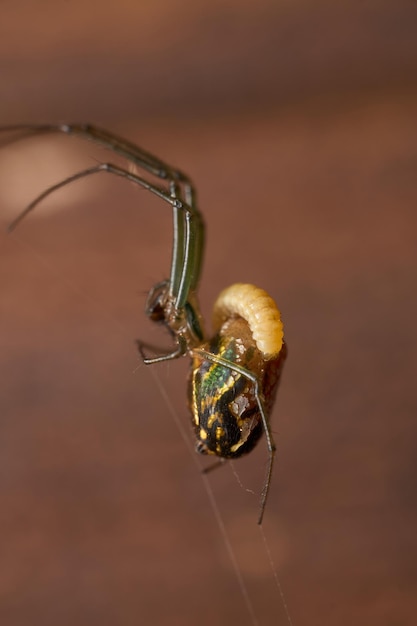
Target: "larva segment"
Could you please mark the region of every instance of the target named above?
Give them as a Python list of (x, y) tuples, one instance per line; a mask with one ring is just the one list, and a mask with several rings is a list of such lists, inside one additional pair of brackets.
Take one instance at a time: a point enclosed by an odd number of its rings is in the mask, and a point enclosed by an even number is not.
[(280, 312), (272, 298), (262, 289), (250, 284), (237, 283), (223, 290), (218, 297), (213, 308), (213, 322), (214, 330), (218, 331), (226, 319), (235, 316), (239, 316), (247, 322), (257, 346), (265, 360), (274, 359), (279, 353), (283, 345), (283, 326), (281, 319)]

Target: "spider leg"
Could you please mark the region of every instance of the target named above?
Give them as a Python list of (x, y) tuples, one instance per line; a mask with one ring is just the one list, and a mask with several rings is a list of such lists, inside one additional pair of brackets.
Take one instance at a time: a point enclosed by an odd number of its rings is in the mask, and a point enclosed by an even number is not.
[[(34, 199), (17, 217), (9, 226), (9, 232), (13, 231), (22, 220), (43, 200), (57, 190), (73, 182), (101, 172), (109, 173), (126, 179), (146, 189), (172, 206), (178, 223), (184, 220), (184, 228), (180, 227), (174, 231), (173, 258), (182, 263), (181, 268), (174, 268), (180, 276), (179, 284), (172, 285), (171, 280), (167, 282), (172, 311), (165, 318), (165, 323), (176, 338), (178, 348), (172, 353), (165, 356), (150, 358), (144, 357), (144, 362), (149, 364), (181, 356), (186, 352), (188, 345), (186, 334), (191, 338), (198, 335), (201, 324), (201, 318), (194, 295), (190, 294), (191, 286), (195, 278), (195, 268), (199, 267), (199, 257), (203, 252), (198, 247), (200, 239), (199, 232), (200, 224), (198, 219), (199, 213), (195, 214), (192, 208), (164, 188), (159, 187), (136, 174), (110, 163), (103, 163), (81, 171), (51, 186)], [(193, 302), (192, 306), (194, 314), (195, 328), (186, 326), (182, 334), (177, 329), (184, 325), (184, 318), (189, 295)], [(197, 214), (197, 220), (193, 219)]]
[[(173, 203), (173, 248), (170, 277), (170, 293), (176, 304), (176, 308), (183, 307), (188, 298), (189, 292), (197, 288), (201, 271), (204, 242), (204, 225), (202, 217), (197, 208), (195, 189), (190, 179), (179, 170), (171, 167), (155, 156), (132, 143), (107, 131), (91, 125), (81, 124), (40, 125), (17, 125), (0, 127), (0, 132), (20, 132), (30, 136), (39, 134), (56, 133), (63, 133), (89, 140), (102, 146), (107, 149), (116, 153), (155, 176), (168, 182), (170, 195), (175, 200), (184, 198), (185, 211)], [(31, 209), (46, 196), (40, 196), (11, 226), (12, 230)], [(83, 177), (76, 175), (73, 179), (67, 179), (68, 183)], [(51, 191), (60, 187), (53, 186)], [(129, 178), (126, 171), (125, 177)]]
[(224, 366), (242, 375), (252, 382), (255, 396), (258, 406), (266, 439), (267, 447), (269, 455), (268, 464), (265, 480), (260, 499), (260, 510), (257, 523), (261, 526), (267, 500), (272, 476), (273, 466), (276, 450), (276, 445), (275, 445), (259, 387), (259, 383), (257, 378), (253, 373), (237, 364), (198, 348), (194, 348), (191, 352), (201, 356), (208, 361)]
[[(190, 179), (181, 171), (170, 166), (157, 157), (139, 147), (133, 143), (103, 129), (87, 124), (70, 124), (19, 125), (0, 127), (0, 132), (22, 132), (31, 136), (39, 134), (56, 133), (63, 133), (76, 136), (96, 143), (111, 151), (116, 153), (155, 176), (170, 183), (171, 192), (177, 198), (183, 190), (185, 202), (197, 213), (196, 202), (196, 191)], [(177, 225), (182, 221), (174, 214), (174, 231)], [(177, 267), (173, 261), (172, 267)]]
[(202, 473), (205, 474), (209, 473), (218, 468), (222, 466), (226, 461), (226, 459), (222, 458), (220, 458), (215, 462), (202, 469)]
[(71, 183), (94, 174), (102, 172), (110, 173), (127, 179), (150, 191), (154, 194), (178, 209), (188, 211), (188, 209), (181, 200), (174, 198), (164, 189), (156, 186), (139, 176), (124, 169), (110, 163), (101, 163), (93, 167), (88, 168), (62, 180), (58, 183), (51, 186), (34, 199), (17, 217), (16, 219), (12, 221), (8, 228), (9, 232), (13, 231), (22, 220), (42, 201), (47, 197), (59, 189)]
[(39, 134), (60, 133), (77, 136), (81, 138), (89, 140), (98, 144), (109, 150), (118, 154), (146, 170), (155, 176), (164, 180), (175, 180), (189, 186), (190, 188), (189, 194), (196, 194), (191, 181), (185, 174), (165, 163), (160, 159), (131, 142), (105, 130), (89, 124), (42, 124), (28, 125), (24, 124), (10, 126), (0, 127), (0, 132), (21, 132), (26, 133), (30, 136)]
[(146, 356), (144, 348), (150, 348), (155, 352), (155, 348), (146, 343), (139, 340), (136, 341), (136, 344), (141, 357), (145, 365), (150, 365), (170, 360), (173, 360), (185, 355), (187, 353), (188, 347), (185, 337), (181, 335), (177, 335), (176, 340), (177, 348), (170, 353), (159, 356), (151, 357)]
[[(187, 346), (196, 344), (194, 339), (201, 331), (202, 325), (201, 316), (195, 295), (201, 271), (204, 245), (204, 223), (196, 203), (196, 193), (191, 181), (184, 173), (168, 165), (155, 156), (132, 143), (107, 131), (91, 125), (67, 124), (49, 125), (17, 125), (0, 128), (0, 132), (23, 133), (23, 137), (19, 136), (14, 140), (40, 134), (63, 133), (89, 140), (123, 157), (152, 175), (164, 181), (166, 186), (160, 187), (150, 182), (133, 172), (109, 163), (86, 169), (50, 187), (37, 197), (9, 226), (9, 232), (15, 228), (25, 216), (37, 206), (44, 198), (65, 185), (98, 172), (105, 171), (125, 178), (147, 189), (169, 203), (172, 208), (173, 230), (173, 240), (171, 266), (168, 290), (171, 306), (166, 308), (165, 323), (176, 337), (184, 315), (186, 305), (192, 308), (193, 313), (185, 331)], [(178, 356), (184, 353), (184, 348), (181, 344), (174, 354)], [(146, 362), (156, 362), (153, 358)]]

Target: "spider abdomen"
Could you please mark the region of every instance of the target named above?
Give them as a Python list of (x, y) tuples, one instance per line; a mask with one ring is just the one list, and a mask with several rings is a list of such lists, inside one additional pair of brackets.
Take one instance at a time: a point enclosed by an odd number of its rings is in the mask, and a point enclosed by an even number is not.
[[(275, 303), (264, 291), (250, 285), (235, 285), (222, 293), (217, 302), (215, 314), (220, 327), (216, 335), (193, 354), (189, 391), (190, 406), (197, 440), (197, 450), (204, 454), (212, 454), (225, 458), (234, 458), (251, 451), (264, 431), (256, 387), (263, 400), (267, 417), (272, 407), (286, 350), (282, 340), (282, 327)], [(260, 339), (256, 340), (253, 330), (256, 325), (256, 315), (261, 326), (272, 324), (272, 331), (276, 334), (281, 333), (280, 346), (276, 354), (265, 353), (259, 348)], [(239, 292), (256, 293), (262, 298), (261, 307), (249, 302), (251, 313), (250, 321), (243, 317), (244, 305), (239, 305)], [(277, 350), (278, 342), (276, 336), (271, 343), (266, 336), (267, 345)], [(265, 303), (270, 300), (274, 308), (269, 314), (265, 310)], [(210, 355), (210, 359), (203, 355)]]

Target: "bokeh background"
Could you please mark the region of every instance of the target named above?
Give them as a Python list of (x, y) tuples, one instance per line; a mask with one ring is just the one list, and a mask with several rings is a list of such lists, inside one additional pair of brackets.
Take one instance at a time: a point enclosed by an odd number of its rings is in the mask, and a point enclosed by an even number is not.
[[(254, 282), (270, 291), (283, 311), (290, 354), (272, 421), (280, 452), (263, 527), (294, 625), (412, 626), (417, 614), (416, 390), (417, 246), (417, 7), (415, 1), (366, 1), (240, 0), (191, 2), (187, 0), (52, 1), (6, 0), (0, 4), (0, 123), (89, 121), (122, 134), (189, 173), (196, 184), (209, 235), (200, 295), (206, 317), (219, 290), (234, 281)], [(192, 444), (186, 400), (187, 360), (147, 369), (139, 363), (133, 341), (137, 336), (167, 346), (169, 338), (146, 321), (143, 310), (147, 289), (168, 274), (172, 233), (169, 208), (125, 182), (101, 175), (55, 194), (10, 236), (5, 226), (41, 190), (65, 176), (109, 157), (91, 144), (66, 137), (44, 137), (10, 144), (3, 135), (0, 156), (0, 623), (5, 626), (54, 626), (289, 624), (255, 520), (266, 460), (264, 442), (246, 459), (227, 466), (208, 477), (256, 617), (250, 616), (199, 470), (175, 423), (175, 414)]]

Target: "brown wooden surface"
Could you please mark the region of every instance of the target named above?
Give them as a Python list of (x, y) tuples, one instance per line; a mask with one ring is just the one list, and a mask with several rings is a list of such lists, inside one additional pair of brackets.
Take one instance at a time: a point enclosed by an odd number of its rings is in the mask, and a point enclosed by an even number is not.
[[(218, 292), (233, 281), (253, 282), (270, 291), (283, 311), (289, 352), (272, 424), (280, 451), (264, 528), (295, 626), (413, 626), (417, 611), (416, 396), (417, 172), (416, 5), (412, 2), (314, 2), (204, 2), (85, 2), (7, 2), (1, 4), (1, 123), (90, 121), (118, 132), (185, 170), (195, 180), (209, 231), (200, 299), (209, 324), (210, 307)], [(199, 472), (176, 426), (152, 372), (139, 364), (133, 341), (138, 336), (163, 346), (169, 339), (147, 323), (142, 310), (147, 289), (169, 272), (171, 235), (170, 210), (128, 184), (103, 177), (77, 184), (52, 198), (9, 237), (4, 225), (44, 187), (106, 156), (91, 145), (60, 136), (4, 146), (0, 152), (0, 383), (0, 625), (5, 626), (90, 626), (252, 624)], [(208, 476), (260, 625), (287, 624), (256, 523), (258, 497), (266, 461), (264, 441), (252, 455), (234, 465), (245, 492), (228, 466)], [(185, 398), (187, 361), (154, 367), (189, 440), (193, 442)]]

